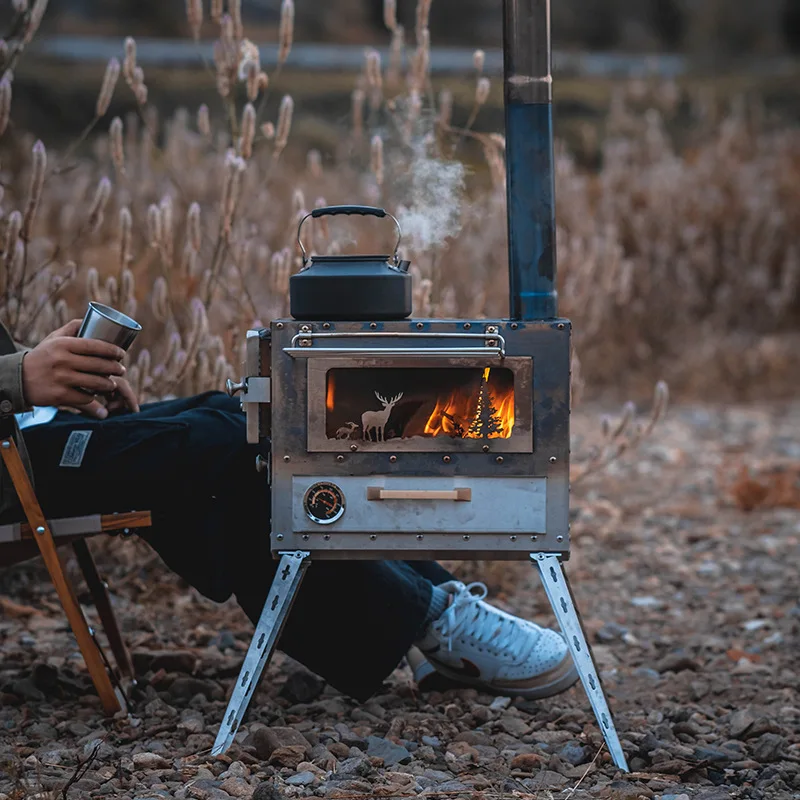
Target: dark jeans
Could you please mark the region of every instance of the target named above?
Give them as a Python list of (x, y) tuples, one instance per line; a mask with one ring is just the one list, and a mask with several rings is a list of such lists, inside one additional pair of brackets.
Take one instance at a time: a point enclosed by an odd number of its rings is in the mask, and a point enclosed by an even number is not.
[[(269, 547), (270, 495), (263, 476), (255, 471), (256, 447), (246, 443), (244, 417), (237, 402), (218, 392), (145, 405), (139, 414), (125, 414), (98, 421), (61, 412), (51, 423), (24, 431), (34, 471), (37, 493), (48, 518), (148, 509), (152, 512), (153, 526), (141, 534), (171, 568), (204, 595), (220, 603), (233, 595), (251, 620), (257, 622), (277, 566)], [(433, 562), (355, 561), (312, 562), (280, 640), (280, 648), (343, 692), (362, 700), (370, 696), (393, 670), (424, 627), (433, 585), (452, 579), (448, 572)], [(71, 431), (92, 431), (80, 467), (59, 466)]]

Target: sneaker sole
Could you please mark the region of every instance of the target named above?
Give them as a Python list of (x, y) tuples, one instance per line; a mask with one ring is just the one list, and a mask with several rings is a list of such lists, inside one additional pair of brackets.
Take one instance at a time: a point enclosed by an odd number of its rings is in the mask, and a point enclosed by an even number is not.
[(569, 652), (560, 665), (541, 676), (541, 681), (533, 678), (527, 686), (499, 685), (484, 681), (479, 678), (468, 678), (463, 675), (452, 672), (444, 665), (439, 664), (434, 658), (429, 660), (435, 670), (448, 679), (462, 685), (467, 685), (482, 689), (491, 693), (508, 697), (521, 697), (525, 699), (542, 699), (559, 694), (567, 690), (579, 680), (579, 675)]

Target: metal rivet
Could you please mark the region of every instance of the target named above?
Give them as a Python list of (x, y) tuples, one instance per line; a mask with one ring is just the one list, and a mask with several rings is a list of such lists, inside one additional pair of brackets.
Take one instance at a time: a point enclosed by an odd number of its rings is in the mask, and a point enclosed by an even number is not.
[(324, 324), (323, 322), (322, 328), (326, 330), (330, 329), (331, 326), (330, 323), (326, 322)]
[(339, 462), (343, 462), (344, 460), (344, 456), (340, 454), (336, 456), (336, 461)]
[(557, 461), (557, 457), (555, 456), (551, 456), (549, 459), (550, 463), (556, 463)]
[(448, 455), (444, 455), (442, 459), (444, 463), (450, 463), (451, 459), (452, 458)]
[(518, 328), (518, 324), (516, 323), (512, 323), (511, 322), (510, 327), (513, 330), (517, 330)]
[(532, 542), (536, 542), (537, 541), (537, 537), (536, 535), (532, 535), (530, 538), (530, 539)]
[(496, 347), (497, 345), (497, 340), (493, 339), (489, 339), (486, 343), (488, 347)]
[(469, 330), (471, 327), (471, 323), (467, 322), (465, 324), (464, 322), (463, 328)]
[(354, 452), (358, 450), (358, 445), (354, 444), (351, 444), (350, 446), (350, 450)]
[(397, 460), (397, 456), (395, 455), (391, 455), (389, 458), (390, 463), (395, 463)]
[(373, 534), (369, 537), (371, 541), (375, 541), (377, 538), (378, 537), (374, 534)]
[(486, 453), (489, 452), (490, 449), (488, 445), (483, 445), (482, 450), (482, 451)]
[(300, 339), (298, 343), (300, 347), (311, 347), (313, 342), (309, 339)]
[(45, 532), (45, 528), (42, 526), (38, 526), (36, 529), (36, 533), (39, 534), (44, 534)]
[(486, 333), (493, 334), (497, 334), (498, 330), (497, 326), (488, 326), (486, 329)]
[(278, 534), (277, 533), (276, 538), (278, 541), (282, 541), (284, 539), (284, 535), (282, 534)]
[(324, 538), (325, 541), (329, 541), (331, 537), (330, 534), (325, 534), (323, 538)]
[(284, 326), (282, 322), (278, 322), (277, 324), (276, 322), (276, 328), (279, 329), (283, 329)]
[(419, 534), (416, 536), (417, 540), (421, 541), (424, 539), (424, 535), (423, 534)]
[(308, 333), (311, 331), (311, 327), (307, 325), (302, 325), (300, 328), (300, 332), (303, 333)]
[(308, 541), (309, 540), (309, 536), (308, 534), (304, 534), (302, 537), (302, 538), (304, 541)]
[(283, 457), (283, 461), (285, 462), (289, 462), (290, 460), (290, 456), (288, 455), (284, 455)]
[(564, 323), (558, 323), (557, 328), (560, 330), (566, 329)]
[(417, 329), (422, 329), (424, 326), (422, 322), (417, 322), (416, 325)]
[(501, 464), (503, 463), (504, 459), (502, 456), (497, 456), (495, 460), (496, 460), (496, 463)]
[(516, 535), (512, 535), (509, 537), (510, 541), (514, 542), (517, 540), (517, 536)]
[(469, 535), (465, 535), (462, 537), (464, 541), (468, 541), (470, 540), (470, 536)]
[(558, 535), (557, 538), (557, 542), (561, 543), (564, 540), (564, 536), (562, 535)]
[(372, 329), (376, 329), (377, 327), (377, 323), (373, 322), (368, 326)]

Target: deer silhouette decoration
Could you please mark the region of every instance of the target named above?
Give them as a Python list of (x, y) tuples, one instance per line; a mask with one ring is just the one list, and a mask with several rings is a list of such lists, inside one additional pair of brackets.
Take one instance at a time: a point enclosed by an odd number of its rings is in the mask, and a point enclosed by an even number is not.
[(347, 422), (345, 425), (338, 428), (335, 435), (335, 438), (340, 439), (350, 439), (353, 434), (358, 428), (358, 424), (354, 422)]
[(385, 441), (384, 436), (384, 430), (392, 410), (395, 405), (403, 396), (402, 392), (389, 400), (384, 399), (376, 390), (375, 395), (382, 404), (384, 409), (377, 411), (365, 411), (362, 415), (362, 427), (364, 440), (371, 440), (371, 431), (375, 430), (375, 442)]

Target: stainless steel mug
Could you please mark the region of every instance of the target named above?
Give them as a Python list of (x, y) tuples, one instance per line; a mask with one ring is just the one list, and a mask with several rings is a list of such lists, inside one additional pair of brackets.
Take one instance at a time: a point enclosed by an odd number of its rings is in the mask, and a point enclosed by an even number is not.
[(81, 338), (99, 339), (115, 345), (125, 350), (129, 348), (142, 328), (140, 324), (126, 315), (108, 306), (94, 302), (90, 302), (77, 336)]

